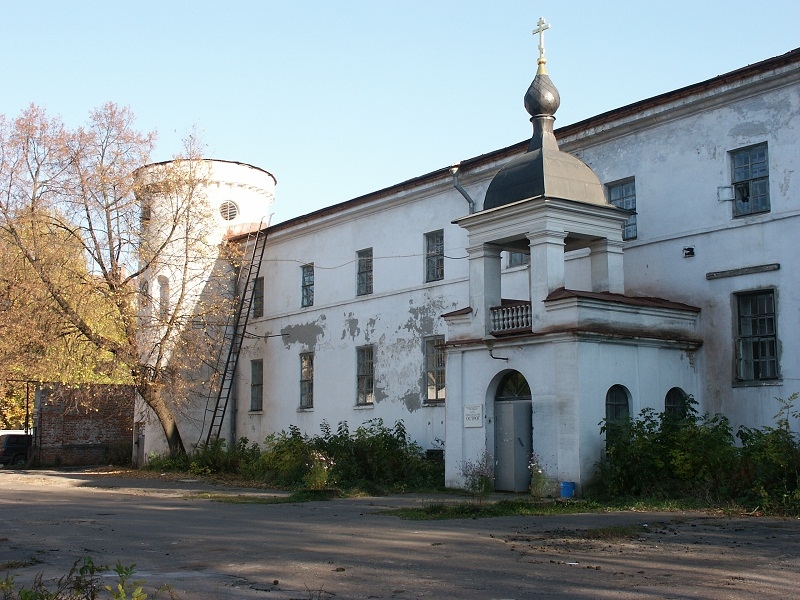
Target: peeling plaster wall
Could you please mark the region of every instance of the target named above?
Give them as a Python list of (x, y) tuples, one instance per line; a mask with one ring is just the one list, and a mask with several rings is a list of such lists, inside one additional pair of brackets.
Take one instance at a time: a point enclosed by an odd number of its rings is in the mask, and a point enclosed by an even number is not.
[[(571, 149), (594, 169), (604, 184), (635, 176), (639, 237), (625, 245), (625, 283), (627, 293), (662, 296), (701, 307), (701, 334), (705, 342), (699, 357), (705, 374), (698, 395), (702, 410), (727, 413), (734, 427), (773, 425), (778, 406), (774, 396), (786, 397), (798, 390), (800, 341), (795, 333), (800, 325), (800, 267), (794, 259), (798, 249), (797, 234), (800, 223), (800, 182), (795, 172), (800, 164), (800, 84), (795, 83), (675, 119), (663, 118), (642, 128), (632, 127), (613, 139), (593, 146), (591, 138), (571, 142)], [(777, 291), (780, 352), (783, 381), (753, 386), (734, 386), (734, 320), (733, 293), (774, 287)], [(732, 217), (732, 203), (717, 201), (717, 187), (732, 184), (730, 151), (764, 142), (768, 144), (770, 200), (770, 213), (737, 218)], [(781, 270), (710, 280), (706, 273), (779, 262)], [(683, 258), (683, 247), (694, 247), (694, 258)]]
[[(252, 335), (243, 348), (238, 371), (237, 435), (261, 442), (268, 434), (296, 425), (311, 435), (318, 433), (323, 420), (334, 426), (344, 420), (353, 429), (369, 419), (381, 418), (388, 427), (402, 419), (411, 438), (427, 449), (440, 448), (444, 435), (444, 406), (425, 404), (424, 338), (446, 335), (442, 314), (468, 305), (468, 271), (463, 230), (449, 222), (466, 213), (467, 205), (447, 180), (438, 189), (418, 197), (403, 195), (389, 199), (384, 206), (367, 208), (328, 223), (316, 223), (270, 234), (262, 273), (265, 278), (265, 317), (253, 320), (248, 328)], [(374, 406), (356, 406), (356, 347), (374, 346)], [(424, 283), (424, 234), (440, 229), (445, 231), (445, 280)], [(314, 352), (314, 409), (300, 409), (300, 352)], [(264, 406), (262, 412), (250, 412), (249, 360), (264, 359)], [(357, 250), (373, 248), (373, 293), (356, 296)], [(301, 308), (301, 265), (314, 264), (314, 305)]]

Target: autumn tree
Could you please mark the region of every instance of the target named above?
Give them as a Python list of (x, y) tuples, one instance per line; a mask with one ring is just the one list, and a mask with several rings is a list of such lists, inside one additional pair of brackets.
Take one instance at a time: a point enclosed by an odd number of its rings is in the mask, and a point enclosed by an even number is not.
[[(205, 182), (194, 138), (189, 137), (183, 157), (144, 171), (154, 144), (154, 133), (143, 134), (134, 129), (132, 111), (110, 103), (92, 111), (86, 125), (72, 130), (33, 104), (13, 121), (0, 120), (0, 232), (44, 293), (31, 295), (27, 313), (31, 319), (53, 319), (61, 336), (72, 343), (71, 356), (79, 356), (81, 349), (91, 349), (78, 362), (94, 371), (103, 368), (122, 373), (157, 416), (172, 452), (185, 452), (175, 413), (186, 399), (179, 375), (194, 365), (212, 363), (213, 336), (192, 333), (187, 323), (220, 310), (220, 302), (209, 300), (207, 272), (204, 280), (195, 265), (214, 264), (218, 257), (220, 239), (214, 237), (203, 187)], [(140, 290), (140, 282), (157, 273), (169, 278), (168, 300), (154, 316), (146, 311), (150, 290)], [(142, 208), (157, 213), (157, 227), (142, 221)]]

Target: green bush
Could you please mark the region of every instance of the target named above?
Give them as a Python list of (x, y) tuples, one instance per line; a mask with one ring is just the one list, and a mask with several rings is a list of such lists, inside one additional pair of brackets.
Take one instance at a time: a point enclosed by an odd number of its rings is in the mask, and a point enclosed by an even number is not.
[(386, 427), (379, 418), (365, 423), (351, 433), (346, 422), (340, 422), (335, 432), (326, 421), (321, 424), (321, 434), (311, 437), (302, 434), (299, 428), (293, 425), (287, 430), (267, 436), (262, 448), (242, 437), (234, 448), (228, 448), (224, 440), (215, 440), (199, 446), (192, 456), (169, 455), (159, 456), (151, 455), (148, 466), (153, 469), (190, 471), (194, 475), (230, 474), (282, 488), (313, 489), (335, 486), (372, 492), (443, 488), (444, 472), (442, 460), (429, 460), (420, 445), (409, 441), (403, 422), (399, 421), (391, 428)]
[[(144, 600), (149, 596), (143, 591), (142, 582), (132, 580), (135, 564), (127, 567), (118, 562), (113, 569), (106, 565), (95, 565), (90, 556), (75, 562), (69, 572), (58, 580), (53, 586), (45, 586), (41, 574), (36, 577), (30, 590), (23, 587), (15, 592), (14, 576), (8, 575), (0, 581), (0, 592), (3, 600), (97, 600), (104, 597), (113, 600)], [(113, 570), (117, 577), (116, 586), (106, 585), (102, 582), (106, 573)], [(168, 588), (162, 587), (156, 591), (155, 598), (162, 591), (168, 591)]]
[(759, 429), (740, 428), (736, 435), (742, 444), (737, 447), (729, 421), (724, 415), (696, 415), (693, 399), (689, 400), (686, 414), (681, 417), (644, 408), (637, 417), (601, 423), (601, 431), (606, 437), (606, 455), (596, 466), (595, 493), (602, 497), (693, 498), (707, 503), (736, 502), (774, 512), (800, 514), (800, 436), (790, 428), (791, 419), (800, 418), (800, 413), (793, 408), (799, 394), (794, 394), (786, 400), (778, 398), (781, 408), (776, 417), (776, 426)]
[(796, 392), (787, 399), (776, 398), (782, 406), (775, 416), (776, 426), (758, 430), (742, 427), (736, 435), (742, 443), (740, 477), (748, 493), (748, 500), (771, 512), (789, 512), (793, 514), (800, 513), (800, 436), (790, 428), (790, 418), (800, 418), (800, 413), (794, 410), (794, 403), (799, 396)]
[(732, 476), (736, 469), (737, 455), (729, 422), (724, 416), (707, 414), (699, 416), (694, 408), (695, 402), (689, 398), (684, 415), (657, 413), (651, 408), (644, 408), (636, 419), (630, 417), (601, 424), (601, 431), (606, 437), (606, 456), (597, 466), (597, 488), (601, 495), (663, 498), (672, 497), (694, 497), (708, 501), (717, 500), (730, 493)]

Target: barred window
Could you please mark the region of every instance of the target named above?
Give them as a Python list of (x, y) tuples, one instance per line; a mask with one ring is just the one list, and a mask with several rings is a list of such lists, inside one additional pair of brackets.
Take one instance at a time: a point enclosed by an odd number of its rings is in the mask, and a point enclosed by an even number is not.
[(629, 404), (629, 394), (627, 389), (621, 385), (613, 385), (607, 392), (605, 401), (606, 415), (606, 421), (611, 422), (618, 421), (628, 417), (630, 413)]
[(773, 290), (764, 290), (749, 293), (737, 294), (736, 299), (737, 319), (736, 358), (736, 378), (741, 381), (754, 381), (775, 379), (779, 378), (775, 299)]
[(689, 397), (680, 387), (672, 387), (665, 396), (665, 402), (664, 413), (679, 418), (687, 417), (689, 404)]
[(301, 307), (309, 307), (314, 305), (314, 264), (309, 264), (301, 266)]
[(250, 411), (261, 411), (263, 406), (263, 360), (260, 359), (256, 360), (251, 360), (251, 381), (250, 390), (251, 394), (250, 403)]
[(357, 405), (371, 405), (374, 401), (374, 362), (373, 360), (374, 352), (373, 346), (357, 347)]
[(373, 289), (373, 251), (371, 247), (357, 252), (357, 295), (367, 295), (372, 293)]
[(440, 280), (444, 279), (444, 233), (442, 229), (437, 231), (425, 234), (425, 281), (428, 282)]

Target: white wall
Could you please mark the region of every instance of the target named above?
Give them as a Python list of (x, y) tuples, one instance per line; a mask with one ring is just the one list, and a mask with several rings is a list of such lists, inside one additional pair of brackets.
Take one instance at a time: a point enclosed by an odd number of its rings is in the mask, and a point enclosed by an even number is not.
[[(793, 257), (800, 248), (797, 234), (800, 223), (800, 183), (795, 170), (800, 161), (800, 146), (797, 142), (800, 124), (800, 86), (794, 73), (775, 82), (782, 87), (766, 90), (754, 87), (750, 96), (735, 86), (697, 100), (698, 112), (685, 113), (692, 102), (684, 99), (655, 119), (646, 118), (620, 126), (615, 137), (595, 143), (593, 136), (568, 142), (569, 147), (593, 168), (604, 183), (635, 176), (639, 236), (625, 246), (625, 277), (627, 293), (662, 296), (701, 307), (702, 358), (704, 373), (698, 395), (702, 410), (728, 413), (734, 427), (772, 425), (779, 405), (773, 397), (786, 397), (800, 389), (797, 357), (800, 353), (800, 341), (794, 333), (800, 324), (800, 273)], [(751, 385), (734, 384), (734, 337), (733, 293), (772, 287), (776, 288), (782, 380)], [(717, 201), (717, 186), (731, 185), (731, 151), (763, 142), (768, 143), (769, 163), (770, 213), (733, 218), (732, 203)], [(707, 273), (779, 262), (778, 271), (707, 280)], [(683, 258), (683, 247), (694, 247), (695, 258)]]

